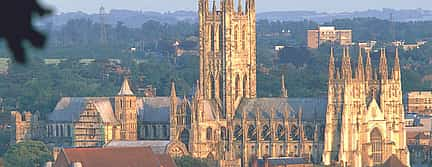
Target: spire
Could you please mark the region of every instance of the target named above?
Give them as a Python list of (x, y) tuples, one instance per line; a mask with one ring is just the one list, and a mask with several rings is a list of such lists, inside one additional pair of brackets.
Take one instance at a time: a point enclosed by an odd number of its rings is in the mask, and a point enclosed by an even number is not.
[(350, 58), (351, 60), (349, 53), (349, 48), (347, 47), (348, 48), (344, 48), (342, 64), (342, 76), (344, 80), (350, 81), (352, 78), (352, 69), (350, 61), (351, 61)]
[(285, 79), (283, 74), (282, 73), (281, 80), (281, 97), (283, 98), (287, 98), (288, 97), (288, 93), (286, 88), (285, 85)]
[(373, 79), (373, 70), (371, 60), (370, 54), (370, 50), (367, 50), (367, 54), (366, 65), (366, 80), (368, 80), (368, 81)]
[(339, 80), (341, 79), (339, 67), (338, 69), (337, 67), (336, 72), (336, 79)]
[(197, 79), (196, 84), (195, 97), (196, 99), (200, 99), (200, 91), (199, 82)]
[(243, 10), (242, 7), (243, 9), (242, 4), (242, 0), (238, 0), (238, 12), (240, 15), (243, 11)]
[(233, 0), (225, 0), (225, 12), (229, 11), (233, 11), (234, 7)]
[(134, 95), (129, 85), (128, 79), (126, 78), (124, 78), (124, 80), (122, 84), (122, 86), (118, 94), (118, 95), (122, 96), (127, 95)]
[(393, 80), (400, 80), (401, 73), (400, 69), (400, 65), (399, 56), (398, 47), (396, 47), (395, 52), (395, 57), (393, 71)]
[(388, 69), (387, 65), (386, 52), (385, 48), (383, 48), (381, 49), (380, 60), (380, 68), (379, 66), (380, 79), (383, 80), (383, 81), (388, 79)]
[(212, 6), (212, 10), (213, 14), (215, 14), (217, 9), (216, 6), (216, 0), (214, 0)]
[(334, 79), (335, 71), (334, 52), (334, 48), (331, 48), (331, 51), (329, 61), (329, 80), (334, 80), (335, 78)]
[(314, 141), (317, 143), (319, 140), (319, 127), (317, 123), (315, 127), (314, 137)]
[(176, 93), (175, 82), (173, 81), (171, 81), (171, 91), (170, 96), (172, 97), (176, 97)]
[(357, 76), (356, 76), (358, 80), (363, 81), (364, 79), (364, 73), (363, 60), (361, 47), (359, 47), (358, 65), (357, 68)]

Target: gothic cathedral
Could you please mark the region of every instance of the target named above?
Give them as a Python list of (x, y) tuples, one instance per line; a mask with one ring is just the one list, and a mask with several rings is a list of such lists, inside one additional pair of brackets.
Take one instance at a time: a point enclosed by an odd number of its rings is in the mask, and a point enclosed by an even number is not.
[(338, 164), (342, 166), (356, 167), (371, 166), (378, 166), (386, 164), (389, 160), (396, 160), (405, 166), (409, 166), (409, 154), (406, 141), (406, 133), (404, 129), (404, 110), (402, 100), (401, 73), (398, 54), (398, 50), (396, 49), (393, 68), (389, 73), (385, 49), (381, 49), (378, 73), (373, 70), (373, 66), (371, 60), (370, 51), (367, 52), (366, 64), (364, 67), (362, 53), (360, 49), (357, 64), (357, 69), (354, 70), (354, 77), (348, 48), (344, 48), (343, 52), (341, 70), (339, 71), (335, 66), (335, 60), (333, 48), (331, 51), (329, 65), (328, 98), (323, 159), (324, 165), (333, 165)]
[[(222, 0), (209, 4), (209, 0), (199, 0), (200, 65), (200, 77), (196, 84), (195, 95), (191, 98), (177, 98), (174, 81), (171, 88), (170, 141), (167, 150), (169, 154), (175, 156), (190, 155), (194, 157), (212, 159), (217, 161), (220, 166), (250, 166), (253, 159), (260, 159), (268, 157), (303, 157), (309, 162), (318, 163), (321, 158), (323, 143), (321, 138), (323, 129), (319, 122), (311, 121), (311, 116), (316, 108), (311, 101), (288, 98), (288, 93), (285, 87), (285, 82), (283, 76), (281, 83), (281, 96), (270, 98), (257, 98), (256, 87), (256, 25), (255, 0), (239, 0), (235, 5), (234, 0)], [(307, 107), (304, 112), (301, 106)], [(305, 121), (306, 115), (309, 121)]]

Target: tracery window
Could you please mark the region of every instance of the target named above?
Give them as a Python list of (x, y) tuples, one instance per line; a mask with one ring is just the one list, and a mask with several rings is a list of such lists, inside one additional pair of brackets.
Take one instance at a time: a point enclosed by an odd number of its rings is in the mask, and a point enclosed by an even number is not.
[(206, 133), (206, 138), (207, 140), (211, 140), (212, 138), (212, 128), (210, 127), (208, 127)]
[(371, 136), (372, 154), (373, 165), (376, 166), (380, 165), (383, 163), (382, 154), (383, 149), (382, 140), (382, 136), (380, 132), (380, 131), (376, 128), (372, 130), (371, 135)]

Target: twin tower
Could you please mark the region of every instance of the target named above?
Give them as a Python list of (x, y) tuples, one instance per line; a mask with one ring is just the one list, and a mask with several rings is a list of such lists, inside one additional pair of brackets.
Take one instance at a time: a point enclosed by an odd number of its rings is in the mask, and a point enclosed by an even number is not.
[(199, 0), (200, 54), (200, 96), (207, 100), (213, 99), (216, 100), (221, 110), (221, 118), (232, 119), (236, 108), (242, 98), (256, 98), (256, 23), (255, 0), (239, 0), (235, 2), (232, 0), (221, 0), (220, 2), (212, 1), (211, 5), (208, 0)]
[(367, 52), (366, 63), (364, 66), (364, 59), (361, 50), (358, 57), (357, 68), (352, 70), (351, 58), (349, 52), (349, 48), (344, 48), (341, 63), (341, 69), (335, 68), (335, 59), (333, 49), (331, 51), (329, 66), (328, 97), (328, 103), (326, 117), (325, 140), (325, 146), (323, 156), (323, 161), (324, 165), (333, 165), (338, 164), (342, 166), (360, 167), (367, 166), (379, 166), (396, 159), (404, 165), (409, 167), (409, 155), (406, 140), (406, 133), (404, 127), (404, 112), (402, 100), (401, 72), (400, 68), (398, 51), (396, 48), (393, 67), (389, 72), (385, 48), (381, 50), (378, 70), (374, 70), (371, 60), (370, 52)]

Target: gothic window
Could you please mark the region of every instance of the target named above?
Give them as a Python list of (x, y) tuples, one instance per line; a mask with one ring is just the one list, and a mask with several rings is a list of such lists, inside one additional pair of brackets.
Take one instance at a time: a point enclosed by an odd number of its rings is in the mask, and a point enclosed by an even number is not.
[(123, 108), (123, 101), (124, 100), (120, 99), (120, 108)]
[(71, 134), (71, 126), (69, 125), (67, 125), (67, 136), (69, 137), (73, 136)]
[(238, 74), (235, 79), (235, 98), (236, 100), (238, 96), (239, 98), (240, 88), (240, 79)]
[(271, 131), (269, 126), (268, 125), (264, 125), (262, 131), (261, 135), (262, 139), (266, 140), (270, 140), (271, 138)]
[(167, 125), (163, 125), (163, 135), (164, 137), (168, 137), (168, 130)]
[(55, 137), (56, 136), (60, 135), (59, 134), (59, 125), (56, 125)]
[(246, 47), (246, 28), (247, 27), (243, 26), (242, 31), (242, 49), (245, 49)]
[(211, 39), (210, 38), (211, 45), (211, 51), (214, 52), (215, 50), (215, 35), (214, 26), (213, 25), (210, 27), (211, 31), (210, 35)]
[(219, 85), (218, 83), (219, 89), (219, 95), (218, 95), (220, 98), (221, 100), (223, 96), (224, 87), (222, 86), (224, 86), (223, 83), (223, 78), (221, 74), (218, 75), (218, 79)]
[(299, 138), (298, 131), (298, 127), (296, 125), (292, 125), (290, 129), (291, 131), (290, 130), (290, 135), (293, 140), (298, 140)]
[(206, 138), (207, 140), (211, 140), (212, 138), (212, 128), (210, 127), (208, 127), (206, 131)]
[(285, 138), (284, 130), (283, 126), (279, 124), (277, 128), (277, 134), (276, 134), (279, 140), (284, 140)]
[(243, 136), (242, 127), (241, 129), (240, 125), (236, 125), (234, 131), (234, 137), (237, 141), (241, 141), (243, 140)]
[(243, 89), (243, 97), (246, 97), (247, 95), (247, 82), (248, 80), (247, 75), (244, 75), (243, 80), (243, 86), (242, 84), (243, 88), (242, 91)]
[(254, 125), (249, 125), (248, 130), (248, 136), (249, 140), (253, 141), (257, 140), (256, 131), (256, 129)]
[(218, 28), (219, 26), (219, 50), (222, 50), (223, 49), (224, 41), (223, 37), (224, 39), (223, 34), (223, 27), (219, 25)]
[(64, 126), (62, 124), (60, 127), (60, 136), (63, 137), (64, 135)]
[(157, 129), (156, 125), (153, 125), (152, 128), (153, 133), (153, 137), (157, 137)]
[(377, 128), (374, 128), (371, 133), (370, 139), (371, 138), (372, 151), (372, 155), (373, 165), (376, 166), (381, 165), (383, 162), (382, 155), (383, 149), (382, 140), (382, 136), (380, 132)]
[(189, 140), (189, 132), (188, 131), (184, 129), (181, 134), (180, 137), (182, 139), (180, 139), (182, 143), (183, 143), (187, 146), (185, 147), (188, 148)]
[(149, 137), (150, 133), (149, 132), (149, 127), (148, 126), (144, 126), (144, 131), (145, 137)]
[(234, 33), (234, 45), (236, 52), (238, 49), (238, 26), (235, 26)]
[(214, 82), (216, 82), (213, 74), (210, 75), (210, 80), (211, 88), (210, 86), (211, 90), (210, 88), (211, 92), (211, 98), (215, 98), (216, 94), (215, 96), (216, 92), (215, 88), (216, 89), (215, 87), (216, 83)]
[(224, 140), (228, 140), (228, 138), (227, 129), (225, 127), (221, 127), (221, 139)]

